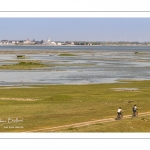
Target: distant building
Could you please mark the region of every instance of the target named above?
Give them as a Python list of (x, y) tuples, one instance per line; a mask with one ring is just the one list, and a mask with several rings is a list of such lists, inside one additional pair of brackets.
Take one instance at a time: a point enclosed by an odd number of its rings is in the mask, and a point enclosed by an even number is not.
[(50, 38), (48, 38), (47, 43), (51, 44), (49, 43), (51, 43)]
[(92, 43), (88, 43), (89, 46), (92, 46)]
[(11, 43), (13, 45), (15, 45), (19, 43), (19, 41), (17, 40), (12, 40)]
[(56, 45), (56, 42), (51, 42), (51, 45)]
[(30, 44), (35, 45), (36, 43), (37, 42), (33, 39)]
[(70, 41), (67, 41), (66, 40), (65, 45), (74, 45), (74, 42)]
[(1, 40), (1, 45), (9, 45), (9, 40)]
[(31, 44), (31, 41), (28, 39), (24, 41), (24, 44)]
[(63, 44), (60, 42), (58, 42), (57, 45), (60, 46)]
[(42, 40), (40, 41), (35, 41), (35, 44), (44, 44), (46, 43)]
[(14, 40), (13, 39), (12, 44), (16, 44), (16, 41)]
[(18, 40), (20, 41), (16, 41), (16, 45), (23, 45), (24, 43), (24, 41), (22, 40)]

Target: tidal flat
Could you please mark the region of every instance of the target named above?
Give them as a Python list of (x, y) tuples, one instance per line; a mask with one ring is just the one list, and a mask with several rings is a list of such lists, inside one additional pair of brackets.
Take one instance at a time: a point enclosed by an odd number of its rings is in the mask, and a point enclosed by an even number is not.
[[(0, 81), (0, 85), (18, 85), (25, 84), (23, 85), (34, 84), (84, 84), (107, 83), (114, 83), (119, 81), (117, 80), (126, 80), (130, 79), (137, 80), (150, 80), (150, 51), (142, 51), (137, 53), (134, 51), (112, 51), (102, 50), (98, 51), (92, 50), (42, 50), (35, 51), (29, 50), (16, 50), (8, 51), (0, 51), (0, 74), (1, 78)], [(23, 58), (17, 58), (17, 55), (21, 55), (26, 56)]]

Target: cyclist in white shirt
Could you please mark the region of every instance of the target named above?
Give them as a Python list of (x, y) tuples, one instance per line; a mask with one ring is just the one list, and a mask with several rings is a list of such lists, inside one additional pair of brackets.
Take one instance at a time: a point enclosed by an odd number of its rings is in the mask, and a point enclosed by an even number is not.
[(117, 111), (118, 115), (118, 116), (122, 114), (122, 111), (120, 106)]
[(138, 115), (137, 109), (138, 111), (138, 109), (136, 105), (134, 105), (132, 109), (133, 111), (133, 112), (134, 115)]

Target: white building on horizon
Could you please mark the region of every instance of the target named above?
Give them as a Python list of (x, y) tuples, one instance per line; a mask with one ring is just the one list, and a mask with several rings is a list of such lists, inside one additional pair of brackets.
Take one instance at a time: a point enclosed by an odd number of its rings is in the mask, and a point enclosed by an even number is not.
[(51, 42), (51, 45), (56, 45), (56, 42)]
[(28, 39), (24, 41), (24, 44), (31, 44), (31, 41)]
[(47, 43), (49, 43), (50, 45), (51, 41), (50, 38), (48, 38)]
[(58, 42), (57, 45), (60, 46), (63, 44), (60, 42)]

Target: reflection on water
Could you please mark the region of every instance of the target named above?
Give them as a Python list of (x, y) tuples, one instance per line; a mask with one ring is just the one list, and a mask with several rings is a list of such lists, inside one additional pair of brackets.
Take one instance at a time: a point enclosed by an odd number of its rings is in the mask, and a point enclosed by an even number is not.
[[(127, 51), (123, 50), (119, 51), (104, 51), (106, 50), (100, 51), (86, 51), (82, 50), (78, 51), (72, 50), (74, 51), (64, 51), (67, 53), (73, 53), (78, 56), (59, 56), (59, 54), (65, 52), (60, 50), (55, 52), (41, 53), (26, 54), (27, 58), (23, 59), (24, 61), (33, 60), (38, 60), (42, 63), (48, 64), (54, 66), (47, 67), (42, 69), (28, 70), (0, 70), (0, 85), (6, 86), (9, 85), (16, 85), (39, 84), (81, 84), (104, 83), (112, 83), (118, 80), (123, 79), (150, 79), (150, 54), (149, 49), (143, 53), (136, 55), (134, 51)], [(8, 64), (17, 63), (18, 59), (16, 58), (16, 54), (2, 54), (0, 57), (0, 65), (4, 65)]]

